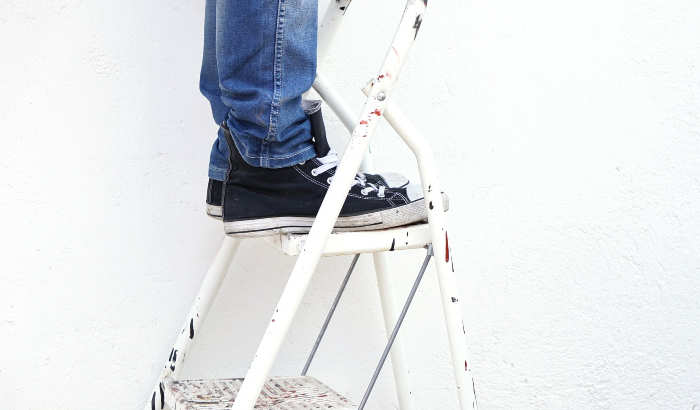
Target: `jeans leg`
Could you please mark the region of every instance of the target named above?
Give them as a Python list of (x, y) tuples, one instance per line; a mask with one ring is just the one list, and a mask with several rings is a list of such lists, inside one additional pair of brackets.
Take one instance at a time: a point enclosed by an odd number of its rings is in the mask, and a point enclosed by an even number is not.
[[(217, 0), (206, 0), (205, 10), (204, 39), (203, 55), (199, 86), (201, 92), (210, 103), (214, 120), (217, 125), (226, 120), (230, 109), (224, 103), (221, 98), (222, 93), (220, 88), (216, 55), (216, 6)], [(211, 150), (208, 176), (213, 179), (224, 181), (228, 167), (229, 147), (224, 138), (223, 131), (219, 129), (219, 135)]]
[(310, 133), (310, 125), (301, 105), (301, 97), (313, 84), (316, 68), (317, 0), (218, 0), (216, 7), (216, 59), (221, 99), (228, 109), (226, 121), (231, 130), (235, 144), (244, 159), (253, 166), (276, 168), (291, 166), (315, 156)]

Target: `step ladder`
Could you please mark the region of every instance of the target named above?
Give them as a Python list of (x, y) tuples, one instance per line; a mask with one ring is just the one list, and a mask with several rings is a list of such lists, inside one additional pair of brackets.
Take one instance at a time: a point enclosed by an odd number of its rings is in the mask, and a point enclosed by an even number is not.
[[(309, 233), (276, 235), (257, 239), (287, 255), (297, 256), (297, 261), (245, 378), (209, 380), (178, 380), (186, 357), (199, 333), (242, 239), (225, 237), (207, 274), (145, 407), (149, 410), (163, 409), (166, 404), (173, 410), (224, 410), (363, 409), (386, 359), (390, 354), (400, 410), (414, 410), (408, 369), (399, 330), (414, 295), (431, 258), (435, 261), (446, 325), (460, 410), (477, 409), (474, 386), (467, 353), (466, 334), (459, 302), (448, 231), (445, 221), (440, 188), (433, 154), (426, 141), (389, 97), (420, 27), (428, 0), (408, 0), (398, 28), (378, 75), (363, 87), (367, 99), (360, 116), (356, 115), (319, 69), (313, 87), (351, 133), (351, 138), (325, 198)], [(345, 287), (361, 253), (371, 253), (374, 261), (388, 341), (364, 396), (357, 405), (318, 380), (306, 374)], [(372, 172), (372, 166), (368, 151), (369, 143), (381, 117), (385, 118), (416, 156), (427, 209), (428, 222), (378, 231), (332, 233), (332, 229), (357, 171)], [(321, 257), (356, 254), (303, 370), (299, 376), (269, 378), (269, 373)], [(427, 248), (426, 257), (402, 310), (398, 309), (393, 287), (387, 252)], [(330, 3), (319, 28), (318, 61), (320, 68), (351, 0), (337, 0)]]

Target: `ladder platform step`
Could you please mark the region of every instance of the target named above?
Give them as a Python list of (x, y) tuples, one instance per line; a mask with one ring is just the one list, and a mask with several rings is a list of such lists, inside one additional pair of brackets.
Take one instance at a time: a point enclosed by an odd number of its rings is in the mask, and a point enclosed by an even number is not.
[[(268, 379), (255, 406), (255, 410), (300, 410), (313, 409), (336, 410), (348, 410), (358, 408), (353, 403), (313, 377), (307, 376), (296, 376), (294, 377), (281, 377)], [(219, 410), (230, 409), (234, 402), (243, 381), (242, 379), (194, 380), (186, 380), (178, 381), (168, 380), (163, 383), (164, 391), (164, 400), (172, 410)]]
[[(411, 225), (381, 230), (355, 232), (338, 232), (330, 235), (322, 256), (334, 256), (347, 254), (368, 253), (386, 251), (414, 249), (421, 248), (431, 242), (428, 223), (419, 223)], [(308, 234), (282, 234), (260, 238), (272, 247), (287, 255), (294, 256), (300, 255)]]

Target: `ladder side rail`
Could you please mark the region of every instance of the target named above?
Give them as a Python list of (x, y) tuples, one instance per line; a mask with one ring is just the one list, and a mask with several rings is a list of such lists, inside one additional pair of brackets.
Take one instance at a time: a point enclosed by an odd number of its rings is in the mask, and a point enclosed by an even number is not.
[(359, 117), (342, 97), (322, 72), (317, 72), (313, 87), (319, 94), (324, 101), (328, 104), (331, 109), (338, 117), (342, 123), (351, 134), (354, 131), (356, 126), (359, 121)]
[[(396, 103), (390, 100), (383, 115), (389, 123), (414, 153), (417, 160), (426, 203), (427, 207), (430, 231), (436, 256), (435, 260), (453, 365), (461, 410), (477, 409), (477, 404), (472, 372), (469, 363), (466, 339), (466, 332), (459, 303), (459, 295), (452, 260), (453, 256), (449, 241), (442, 204), (441, 193), (437, 173), (437, 168), (432, 150), (427, 142), (417, 129), (400, 109)], [(367, 95), (370, 91), (366, 86), (363, 91)]]
[(322, 68), (328, 55), (335, 37), (345, 14), (352, 0), (331, 0), (319, 26), (317, 44), (317, 72)]
[[(328, 55), (345, 13), (352, 0), (331, 0), (318, 27), (317, 40), (317, 72), (322, 68)], [(307, 90), (303, 95), (303, 99), (309, 99), (311, 90)]]
[[(317, 72), (316, 78), (313, 87), (338, 117), (351, 134), (359, 120), (359, 116), (355, 114), (348, 104), (340, 95), (328, 80), (321, 72)], [(363, 172), (373, 173), (373, 165), (369, 151), (369, 146), (363, 158), (359, 171)]]
[[(328, 5), (327, 9), (319, 26), (317, 42), (317, 79), (330, 51), (331, 47), (344, 16), (352, 0), (331, 0)], [(345, 102), (340, 99), (343, 103), (344, 110), (345, 115), (342, 117), (332, 106), (332, 109), (339, 117), (350, 133), (353, 132), (357, 117)], [(373, 167), (369, 147), (368, 147), (359, 170), (362, 172), (373, 172)], [(310, 99), (310, 90), (305, 93), (303, 98)], [(318, 90), (314, 83), (314, 89)], [(331, 104), (324, 98), (329, 105)]]
[[(374, 131), (378, 124), (401, 68), (414, 41), (417, 28), (417, 22), (421, 21), (426, 5), (425, 1), (408, 0), (405, 10), (390, 49), (382, 65), (377, 81), (375, 81), (336, 173), (313, 224), (302, 252), (298, 259), (245, 378), (231, 410), (252, 410), (291, 324), (323, 251), (356, 173), (359, 168)], [(384, 93), (384, 98), (378, 99), (378, 93)]]
[(225, 236), (218, 250), (215, 258), (204, 278), (193, 304), (189, 311), (182, 329), (178, 334), (177, 338), (163, 369), (160, 374), (151, 395), (145, 407), (146, 410), (163, 409), (164, 400), (162, 383), (166, 378), (177, 380), (183, 368), (186, 355), (190, 350), (204, 323), (222, 283), (226, 276), (236, 252), (241, 242), (241, 238), (233, 238)]

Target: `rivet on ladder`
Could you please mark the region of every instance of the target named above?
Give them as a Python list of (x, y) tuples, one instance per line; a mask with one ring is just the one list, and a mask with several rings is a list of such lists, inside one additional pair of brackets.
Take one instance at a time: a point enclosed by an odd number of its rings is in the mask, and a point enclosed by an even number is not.
[(377, 100), (380, 101), (384, 101), (386, 97), (386, 94), (383, 92), (379, 92), (377, 95)]

